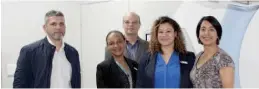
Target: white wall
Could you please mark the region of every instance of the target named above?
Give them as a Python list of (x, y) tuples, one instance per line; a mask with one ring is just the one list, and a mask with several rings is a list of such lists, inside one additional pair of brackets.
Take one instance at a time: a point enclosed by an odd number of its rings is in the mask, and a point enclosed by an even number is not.
[(250, 88), (257, 88), (259, 87), (258, 84), (259, 76), (259, 70), (256, 68), (259, 68), (259, 62), (258, 58), (259, 48), (259, 39), (258, 41), (259, 35), (258, 36), (259, 30), (259, 24), (258, 26), (259, 20), (259, 11), (257, 11), (250, 23), (246, 32), (244, 36), (244, 37), (240, 51), (239, 68), (240, 83), (241, 87)]
[(2, 44), (1, 55), (2, 53), (1, 60), (2, 64), (1, 68), (2, 86), (3, 88), (12, 87), (13, 78), (12, 76), (8, 77), (7, 72), (7, 65), (10, 64), (16, 64), (21, 47), (25, 45), (40, 39), (44, 37), (46, 35), (45, 34), (42, 28), (44, 21), (44, 16), (46, 12), (52, 9), (61, 10), (65, 15), (66, 25), (67, 25), (65, 37), (65, 41), (72, 45), (73, 46), (78, 50), (80, 55), (82, 55), (81, 51), (80, 26), (80, 4), (76, 2), (2, 2), (2, 26), (1, 30), (2, 34)]

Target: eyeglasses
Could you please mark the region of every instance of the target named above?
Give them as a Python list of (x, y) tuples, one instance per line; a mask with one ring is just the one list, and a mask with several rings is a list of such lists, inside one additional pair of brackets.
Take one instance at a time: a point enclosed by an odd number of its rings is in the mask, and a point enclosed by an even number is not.
[(125, 24), (129, 25), (127, 24), (132, 24), (135, 25), (140, 23), (136, 21), (132, 22), (128, 21), (124, 21), (124, 25)]

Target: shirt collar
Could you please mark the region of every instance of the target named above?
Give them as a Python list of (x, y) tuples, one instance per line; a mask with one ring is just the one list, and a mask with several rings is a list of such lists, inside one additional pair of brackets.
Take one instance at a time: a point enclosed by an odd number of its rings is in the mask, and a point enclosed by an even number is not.
[[(138, 44), (140, 39), (140, 37), (137, 37), (137, 39), (135, 43), (132, 45)], [(131, 45), (127, 39), (126, 42), (126, 43)]]
[[(47, 38), (47, 39), (50, 44), (54, 46), (56, 46), (54, 44), (50, 39), (48, 35)], [(64, 49), (64, 41), (62, 39), (62, 44), (61, 49)]]

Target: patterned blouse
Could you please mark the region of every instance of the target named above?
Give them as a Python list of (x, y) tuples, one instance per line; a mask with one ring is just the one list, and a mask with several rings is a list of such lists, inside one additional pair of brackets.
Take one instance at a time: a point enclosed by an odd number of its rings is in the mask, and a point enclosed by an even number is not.
[(193, 68), (191, 72), (190, 73), (190, 77), (193, 84), (194, 88), (223, 88), (222, 83), (221, 81), (219, 72), (220, 68), (225, 67), (233, 67), (234, 69), (234, 63), (231, 57), (223, 50), (219, 48), (219, 50), (212, 58), (207, 61), (199, 68), (197, 68), (197, 62), (202, 54), (204, 53), (202, 52), (200, 52), (196, 57), (195, 63)]

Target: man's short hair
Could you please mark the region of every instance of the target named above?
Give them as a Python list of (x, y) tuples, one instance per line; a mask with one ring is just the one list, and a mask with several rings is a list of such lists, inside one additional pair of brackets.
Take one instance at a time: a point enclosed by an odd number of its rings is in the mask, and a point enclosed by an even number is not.
[(64, 14), (60, 11), (55, 10), (52, 10), (48, 11), (45, 15), (45, 19), (44, 17), (45, 25), (48, 21), (48, 18), (52, 16), (60, 16), (64, 17)]

